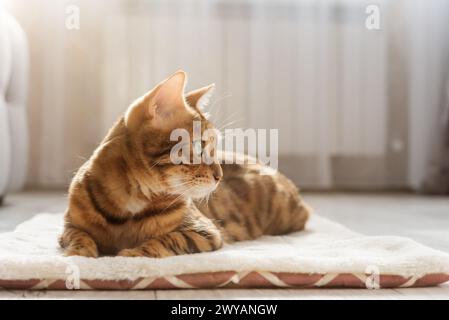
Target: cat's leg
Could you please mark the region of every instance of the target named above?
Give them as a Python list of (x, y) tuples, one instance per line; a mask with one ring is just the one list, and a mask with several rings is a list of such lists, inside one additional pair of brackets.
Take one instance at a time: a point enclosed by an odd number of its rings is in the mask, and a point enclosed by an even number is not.
[(215, 225), (207, 218), (202, 215), (182, 226), (178, 230), (166, 234), (158, 238), (148, 240), (135, 248), (125, 249), (121, 250), (117, 255), (121, 256), (136, 257), (140, 256), (155, 257), (164, 257), (176, 255), (213, 251), (222, 247), (223, 241), (221, 233)]
[(86, 232), (71, 226), (66, 226), (64, 232), (59, 239), (59, 244), (64, 250), (65, 256), (76, 256), (74, 255), (89, 257), (98, 257), (98, 249), (96, 244), (93, 238)]

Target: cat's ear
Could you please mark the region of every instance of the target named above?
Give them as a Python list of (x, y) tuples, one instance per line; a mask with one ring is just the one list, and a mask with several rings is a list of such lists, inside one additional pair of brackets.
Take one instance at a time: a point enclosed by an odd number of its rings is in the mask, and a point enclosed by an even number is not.
[(186, 81), (186, 75), (184, 71), (180, 70), (159, 84), (145, 95), (137, 100), (130, 106), (125, 115), (125, 122), (127, 127), (134, 128), (140, 125), (143, 121), (148, 120), (152, 121), (155, 126), (164, 126), (168, 121), (173, 119), (178, 113), (186, 110), (186, 105), (183, 92), (184, 92)]
[(186, 82), (186, 74), (184, 71), (180, 70), (164, 81), (159, 85), (150, 102), (148, 111), (151, 117), (157, 120), (159, 118), (164, 119), (172, 117), (177, 112), (181, 109), (185, 109), (184, 91)]
[(201, 111), (203, 111), (208, 104), (213, 93), (215, 88), (215, 84), (210, 84), (210, 85), (191, 91), (190, 92), (186, 94), (186, 100), (189, 105)]

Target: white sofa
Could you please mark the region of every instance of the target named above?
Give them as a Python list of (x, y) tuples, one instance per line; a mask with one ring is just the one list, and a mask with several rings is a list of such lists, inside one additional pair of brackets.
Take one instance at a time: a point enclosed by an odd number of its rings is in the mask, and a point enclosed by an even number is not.
[(13, 17), (0, 6), (0, 203), (6, 193), (10, 191), (14, 191), (22, 187), (26, 178), (26, 174), (28, 155), (28, 136), (26, 110), (26, 103), (28, 80), (28, 53), (26, 37), (22, 29)]

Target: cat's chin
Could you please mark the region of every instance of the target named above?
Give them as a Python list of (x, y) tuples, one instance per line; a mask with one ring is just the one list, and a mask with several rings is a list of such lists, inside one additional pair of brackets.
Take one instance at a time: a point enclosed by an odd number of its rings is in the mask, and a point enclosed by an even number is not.
[(204, 198), (206, 197), (216, 189), (217, 185), (212, 185), (214, 186), (207, 186), (195, 188), (195, 189), (190, 191), (188, 195), (190, 198), (195, 199), (199, 199)]

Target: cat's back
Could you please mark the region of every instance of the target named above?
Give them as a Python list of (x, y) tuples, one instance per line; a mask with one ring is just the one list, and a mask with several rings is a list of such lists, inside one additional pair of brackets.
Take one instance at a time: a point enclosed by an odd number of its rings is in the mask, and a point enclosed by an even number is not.
[[(310, 211), (301, 200), (296, 186), (281, 173), (256, 161), (252, 158), (241, 154), (233, 154), (228, 152), (219, 155), (222, 161), (223, 179), (207, 203), (203, 202), (198, 203), (199, 208), (208, 216), (216, 221), (220, 226), (224, 228), (230, 240), (242, 240), (253, 239), (265, 234), (282, 234), (303, 229)], [(240, 160), (231, 164), (231, 158)]]

